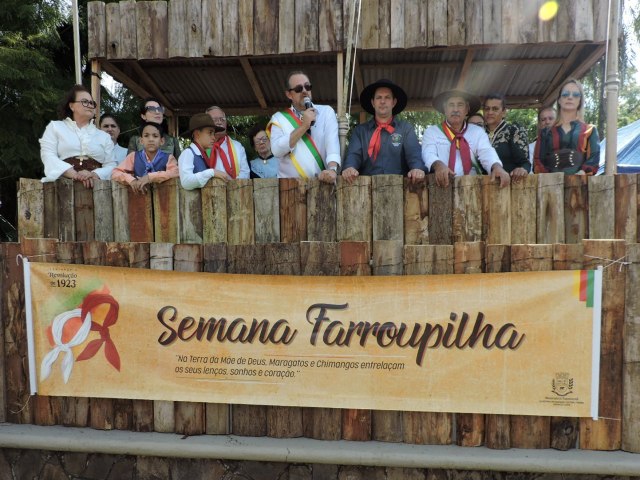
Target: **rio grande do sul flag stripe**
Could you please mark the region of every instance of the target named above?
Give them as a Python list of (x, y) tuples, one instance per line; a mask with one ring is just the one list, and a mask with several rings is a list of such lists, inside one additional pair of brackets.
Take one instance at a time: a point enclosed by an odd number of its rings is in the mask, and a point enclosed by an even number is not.
[(581, 272), (561, 271), (463, 275), (364, 277), (314, 277), (284, 276), (194, 273), (77, 265), (32, 263), (24, 267), (29, 277), (30, 367), (37, 393), (49, 395), (319, 407), (587, 417), (597, 415), (601, 272), (593, 272), (593, 309), (575, 293)]

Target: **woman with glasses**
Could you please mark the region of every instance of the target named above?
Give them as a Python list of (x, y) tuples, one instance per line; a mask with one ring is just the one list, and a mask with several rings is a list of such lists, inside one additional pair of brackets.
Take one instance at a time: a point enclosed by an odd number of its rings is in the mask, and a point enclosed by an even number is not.
[[(143, 123), (150, 122), (159, 124), (163, 124), (164, 116), (164, 108), (156, 98), (150, 97), (146, 98), (140, 111), (140, 115)], [(164, 136), (164, 143), (161, 147), (161, 151), (172, 155), (178, 159), (180, 155), (180, 147), (177, 139), (165, 133)], [(140, 135), (135, 135), (130, 138), (128, 146), (128, 153), (145, 150), (142, 144)]]
[(277, 159), (272, 155), (270, 141), (266, 132), (266, 125), (262, 124), (256, 124), (249, 132), (249, 137), (253, 148), (258, 156), (249, 162), (250, 172), (250, 178), (276, 178), (278, 173), (279, 163)]
[(554, 125), (543, 129), (539, 133), (534, 152), (534, 165), (535, 173), (562, 172), (566, 174), (593, 175), (597, 171), (599, 163), (599, 136), (596, 127), (584, 122), (584, 93), (581, 83), (574, 79), (568, 79), (561, 86), (557, 100), (558, 117)]
[(95, 126), (93, 122), (95, 115), (96, 105), (89, 91), (83, 85), (75, 85), (67, 94), (59, 106), (58, 113), (60, 120), (50, 122), (40, 140), (41, 150), (41, 157), (44, 167), (44, 173), (43, 182), (55, 181), (62, 176), (73, 180), (82, 182), (86, 188), (92, 188), (95, 179), (108, 180), (116, 163), (113, 157), (114, 145), (109, 135)]

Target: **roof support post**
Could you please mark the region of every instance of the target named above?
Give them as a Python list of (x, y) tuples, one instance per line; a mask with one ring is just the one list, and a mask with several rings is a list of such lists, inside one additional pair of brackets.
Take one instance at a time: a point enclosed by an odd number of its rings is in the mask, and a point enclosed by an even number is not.
[(344, 56), (342, 52), (337, 52), (337, 70), (337, 111), (339, 132), (340, 151), (341, 159), (344, 159), (346, 147), (346, 139), (349, 127), (349, 122), (346, 113), (346, 101), (343, 97), (345, 96), (344, 84), (343, 79), (344, 81)]
[(91, 94), (93, 98), (97, 105), (96, 107), (96, 111), (95, 122), (98, 126), (100, 121), (101, 103), (101, 92), (100, 88), (101, 84), (101, 65), (100, 60), (96, 59), (91, 61)]
[(609, 0), (608, 49), (606, 67), (606, 81), (605, 85), (606, 105), (606, 131), (605, 174), (612, 175), (617, 172), (617, 129), (618, 111), (617, 113), (618, 101), (619, 80), (618, 71), (618, 28), (620, 8), (620, 0)]

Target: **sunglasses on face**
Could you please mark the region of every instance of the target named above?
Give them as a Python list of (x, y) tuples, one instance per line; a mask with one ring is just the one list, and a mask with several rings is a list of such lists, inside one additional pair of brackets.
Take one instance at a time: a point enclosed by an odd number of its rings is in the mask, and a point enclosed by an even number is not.
[(82, 105), (83, 106), (87, 108), (94, 108), (98, 105), (97, 104), (96, 102), (92, 100), (82, 99), (83, 100), (79, 100), (71, 102), (72, 103), (81, 103)]
[(161, 106), (146, 106), (145, 109), (146, 112), (163, 113), (164, 113), (164, 108)]
[(304, 90), (310, 92), (312, 90), (312, 86), (310, 83), (306, 83), (303, 85), (298, 85), (292, 88), (289, 88), (288, 91), (292, 91), (296, 93), (300, 93)]
[(572, 92), (564, 91), (561, 93), (561, 97), (563, 98), (567, 98), (571, 96), (575, 98), (579, 98), (583, 95), (579, 92)]

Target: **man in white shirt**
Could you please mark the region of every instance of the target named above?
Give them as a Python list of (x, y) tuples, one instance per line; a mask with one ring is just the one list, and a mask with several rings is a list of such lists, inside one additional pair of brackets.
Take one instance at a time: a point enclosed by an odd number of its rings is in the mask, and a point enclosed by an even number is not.
[(230, 138), (227, 133), (227, 122), (225, 113), (219, 106), (211, 106), (205, 112), (210, 116), (217, 128), (215, 130), (215, 140), (210, 152), (211, 157), (217, 171), (224, 171), (232, 179), (248, 179), (250, 175), (250, 171), (245, 150), (241, 143)]
[[(553, 126), (556, 121), (557, 115), (556, 110), (552, 107), (545, 107), (539, 111), (538, 116), (538, 126), (537, 130), (538, 134), (545, 128)], [(537, 140), (529, 144), (529, 160), (533, 166), (534, 159), (534, 155), (535, 147)]]
[(337, 119), (334, 110), (329, 106), (312, 104), (312, 86), (308, 77), (304, 72), (296, 71), (289, 74), (285, 82), (285, 94), (291, 102), (291, 108), (274, 114), (266, 129), (270, 137), (272, 153), (279, 161), (278, 178), (317, 178), (326, 183), (335, 183), (337, 176), (337, 171), (341, 162)]
[(422, 143), (422, 158), (427, 168), (436, 174), (436, 185), (447, 188), (450, 179), (457, 175), (468, 175), (483, 174), (490, 171), (492, 181), (499, 178), (501, 187), (509, 186), (510, 182), (510, 176), (503, 168), (495, 149), (493, 148), (485, 131), (478, 126), (467, 124), (466, 118), (478, 110), (481, 103), (478, 97), (462, 90), (451, 90), (440, 93), (434, 100), (432, 105), (446, 117), (441, 125), (434, 125), (427, 128), (424, 133)]

